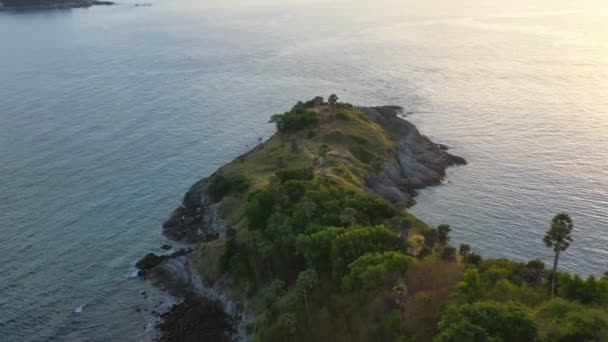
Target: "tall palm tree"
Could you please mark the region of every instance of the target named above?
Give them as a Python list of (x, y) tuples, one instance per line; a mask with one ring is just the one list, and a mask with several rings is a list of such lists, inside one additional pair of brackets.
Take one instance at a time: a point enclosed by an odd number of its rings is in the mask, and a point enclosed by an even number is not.
[(552, 277), (551, 294), (553, 296), (555, 292), (556, 275), (558, 260), (560, 252), (565, 251), (573, 240), (570, 234), (574, 226), (569, 215), (565, 213), (559, 213), (552, 219), (550, 228), (546, 233), (543, 239), (544, 242), (547, 247), (552, 248), (555, 254)]

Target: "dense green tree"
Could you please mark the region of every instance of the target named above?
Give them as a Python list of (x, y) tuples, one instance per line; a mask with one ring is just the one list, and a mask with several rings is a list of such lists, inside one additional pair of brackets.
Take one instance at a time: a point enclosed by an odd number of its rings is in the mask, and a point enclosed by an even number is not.
[(447, 261), (455, 261), (455, 257), (456, 249), (452, 246), (447, 245), (449, 246), (442, 247), (440, 256), (442, 260)]
[(432, 250), (437, 242), (438, 237), (438, 233), (437, 229), (433, 228), (429, 228), (425, 230), (422, 233), (424, 237), (424, 243), (427, 248), (431, 250)]
[(276, 127), (279, 132), (293, 132), (317, 126), (319, 121), (318, 114), (313, 111), (307, 111), (303, 109), (298, 108), (298, 109), (283, 113), (284, 114), (276, 114), (272, 116), (270, 122), (275, 123)]
[(211, 198), (215, 202), (221, 201), (223, 197), (230, 194), (243, 192), (249, 188), (250, 184), (249, 180), (246, 177), (242, 176), (227, 177), (221, 174), (219, 174), (211, 178), (211, 179), (207, 186), (207, 193)]
[(300, 203), (300, 207), (305, 218), (306, 218), (307, 222), (310, 222), (312, 219), (314, 214), (317, 209), (317, 204), (313, 201), (312, 201), (307, 198), (306, 198)]
[(480, 296), (481, 290), (481, 282), (478, 270), (472, 268), (465, 271), (463, 276), (463, 280), (457, 284), (457, 289), (458, 293), (464, 301), (469, 302), (473, 301)]
[(559, 279), (558, 294), (562, 297), (573, 300), (576, 300), (584, 304), (608, 304), (608, 280), (598, 279), (595, 276), (591, 275), (584, 279), (578, 275), (564, 274), (559, 274)]
[(513, 304), (506, 304), (490, 301), (485, 301), (448, 308), (440, 321), (439, 326), (441, 333), (435, 341), (458, 341), (452, 337), (462, 337), (467, 336), (467, 330), (471, 329), (471, 337), (474, 341), (485, 336), (478, 327), (485, 331), (487, 335), (485, 341), (500, 341), (509, 342), (534, 341), (537, 336), (537, 326), (528, 313), (523, 307)]
[(295, 313), (289, 312), (283, 314), (279, 316), (278, 321), (279, 326), (290, 335), (294, 335), (296, 333), (297, 325), (297, 317)]
[(366, 227), (358, 226), (347, 230), (342, 234), (337, 236), (332, 242), (331, 256), (335, 271), (339, 274), (343, 274), (346, 270), (346, 266), (355, 260), (360, 256), (372, 252), (381, 252), (393, 250), (405, 250), (405, 242), (398, 237), (395, 233), (383, 226)]
[(471, 249), (470, 245), (466, 244), (461, 244), (459, 248), (459, 253), (466, 261), (466, 257), (471, 253)]
[(318, 281), (318, 277), (317, 272), (313, 269), (307, 269), (307, 270), (300, 272), (297, 279), (296, 284), (296, 288), (303, 297), (304, 299), (307, 313), (310, 313), (309, 306), (309, 297), (316, 285)]
[(363, 255), (358, 258), (348, 266), (350, 271), (343, 279), (342, 283), (345, 288), (351, 290), (358, 289), (362, 294), (367, 294), (375, 290), (381, 290), (383, 284), (395, 284), (396, 278), (405, 274), (409, 266), (415, 263), (415, 259), (398, 252), (391, 251), (382, 253), (370, 253)]
[(594, 308), (575, 302), (567, 301), (561, 298), (554, 298), (540, 308), (536, 316), (543, 328), (541, 331), (541, 339), (547, 341), (567, 342), (590, 341), (605, 341), (608, 337), (608, 313), (604, 310)]
[(331, 94), (328, 99), (329, 106), (333, 114), (334, 113), (335, 113), (338, 100), (338, 96), (335, 94)]
[(268, 272), (268, 276), (271, 277), (272, 275), (271, 259), (274, 252), (274, 246), (271, 241), (264, 236), (260, 231), (254, 230), (249, 232), (249, 237), (250, 249), (254, 250), (260, 261), (266, 265), (266, 271)]
[(305, 258), (309, 267), (313, 267), (319, 271), (329, 271), (331, 267), (331, 257), (332, 243), (336, 237), (344, 233), (345, 228), (333, 227), (331, 228), (326, 228), (318, 232), (307, 235), (301, 234), (297, 237), (296, 244), (296, 251)]
[(554, 258), (551, 288), (552, 297), (555, 293), (556, 278), (558, 261), (560, 253), (567, 249), (572, 241), (571, 233), (573, 228), (573, 224), (571, 219), (567, 213), (559, 213), (552, 220), (550, 229), (546, 233), (543, 239), (546, 246), (553, 249), (554, 253)]
[(537, 286), (541, 284), (543, 280), (545, 268), (545, 264), (539, 259), (529, 261), (526, 265), (525, 272), (523, 276), (526, 281), (533, 286)]
[(465, 262), (472, 265), (479, 266), (483, 260), (483, 259), (479, 254), (475, 253), (469, 253), (465, 259)]
[(488, 332), (484, 329), (466, 320), (463, 320), (449, 325), (447, 328), (443, 329), (439, 335), (433, 339), (433, 342), (501, 342), (502, 340), (489, 336)]
[(354, 225), (356, 222), (356, 216), (355, 218), (356, 213), (357, 213), (355, 209), (348, 207), (347, 207), (340, 213), (339, 217), (342, 224), (347, 227)]
[(450, 237), (449, 236), (450, 231), (451, 233), (451, 229), (449, 225), (444, 224), (437, 226), (437, 241), (440, 246), (445, 246), (449, 241)]

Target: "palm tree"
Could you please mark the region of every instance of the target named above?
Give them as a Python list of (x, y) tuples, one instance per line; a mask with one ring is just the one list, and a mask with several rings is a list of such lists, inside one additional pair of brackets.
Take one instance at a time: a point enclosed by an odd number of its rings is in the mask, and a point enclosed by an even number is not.
[(405, 240), (407, 240), (408, 236), (408, 232), (411, 224), (410, 221), (403, 217), (401, 217), (397, 216), (392, 218), (389, 223), (391, 228), (394, 230), (398, 231), (401, 238)]
[(552, 219), (550, 228), (546, 233), (543, 239), (544, 242), (547, 247), (552, 248), (555, 254), (552, 277), (551, 294), (553, 296), (555, 292), (556, 275), (558, 260), (560, 252), (565, 251), (569, 246), (572, 241), (571, 233), (573, 228), (573, 224), (571, 219), (567, 213), (559, 213)]
[(327, 154), (330, 152), (331, 148), (326, 144), (324, 144), (319, 147), (319, 152), (320, 158), (319, 156), (319, 161), (321, 165), (323, 173), (324, 176), (328, 176), (326, 174)]
[(336, 107), (336, 105), (338, 101), (338, 96), (335, 94), (331, 94), (328, 99), (328, 102), (330, 107), (332, 111), (332, 113), (335, 113)]
[(471, 250), (471, 248), (469, 244), (461, 244), (459, 248), (459, 253), (466, 261), (466, 257), (470, 254)]
[(450, 226), (445, 224), (444, 224), (437, 226), (438, 236), (438, 242), (441, 246), (445, 246), (448, 243), (450, 239), (449, 234), (451, 230)]
[(393, 287), (393, 294), (395, 298), (395, 302), (399, 311), (400, 325), (400, 334), (403, 335), (404, 333), (404, 323), (403, 325), (404, 317), (404, 310), (407, 297), (407, 288), (405, 284), (400, 280), (398, 284)]

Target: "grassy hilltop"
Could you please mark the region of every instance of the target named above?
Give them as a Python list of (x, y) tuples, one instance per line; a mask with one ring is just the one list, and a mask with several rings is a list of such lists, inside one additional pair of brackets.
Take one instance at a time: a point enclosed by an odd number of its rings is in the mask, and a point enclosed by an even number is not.
[[(408, 164), (434, 174), (428, 184), (436, 183), (451, 156), (414, 130), (412, 135), (405, 136), (382, 118), (394, 116), (395, 107), (382, 107), (371, 110), (340, 103), (325, 103), (316, 99), (305, 103), (299, 103), (289, 111), (272, 117), (278, 132), (252, 151), (235, 159), (192, 188), (171, 223), (182, 228), (188, 225), (204, 231), (206, 221), (200, 217), (218, 215), (225, 230), (202, 243), (194, 258), (197, 269), (212, 284), (240, 302), (243, 310), (255, 318), (248, 328), (255, 341), (608, 341), (608, 280), (575, 276), (559, 273), (556, 297), (550, 294), (550, 273), (538, 259), (525, 263), (501, 259), (483, 259), (467, 245), (450, 246), (450, 226), (430, 227), (407, 212), (406, 203), (377, 195), (370, 184), (394, 179), (394, 169), (386, 165), (400, 165), (401, 172), (409, 173)], [(416, 182), (406, 179), (401, 191), (413, 191)], [(186, 204), (188, 198), (196, 198), (194, 206)], [(199, 196), (206, 205), (201, 212)]]

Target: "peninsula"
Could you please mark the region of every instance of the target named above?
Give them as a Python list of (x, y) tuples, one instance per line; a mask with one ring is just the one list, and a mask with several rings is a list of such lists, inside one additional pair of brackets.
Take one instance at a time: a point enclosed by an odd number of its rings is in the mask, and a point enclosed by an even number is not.
[(190, 247), (165, 255), (148, 254), (137, 263), (142, 275), (184, 300), (164, 314), (160, 326), (162, 341), (234, 340), (283, 341), (535, 341), (600, 340), (608, 335), (608, 280), (559, 273), (558, 297), (551, 296), (551, 274), (541, 261), (519, 262), (502, 259), (484, 259), (465, 244), (455, 248), (450, 243), (451, 228), (447, 225), (431, 227), (408, 212), (418, 189), (439, 184), (449, 166), (467, 164), (463, 158), (449, 154), (447, 146), (432, 142), (401, 116), (400, 106), (360, 107), (338, 102), (337, 96), (331, 95), (327, 102), (321, 97), (298, 103), (287, 112), (270, 117), (278, 131), (266, 141), (194, 184), (163, 226), (163, 234)]

